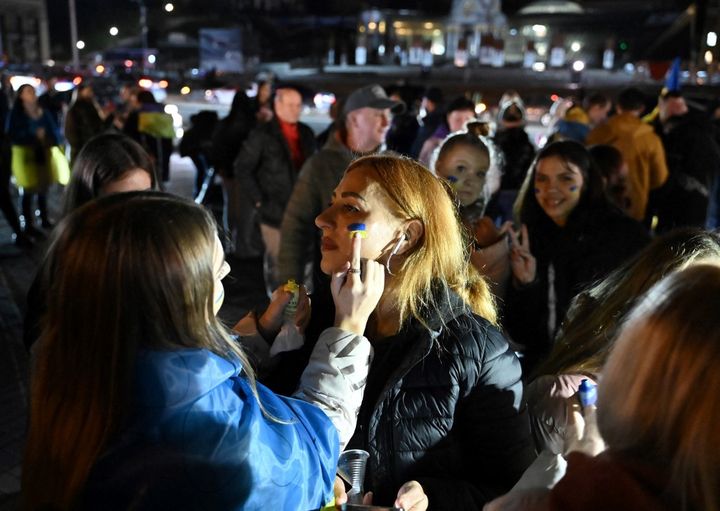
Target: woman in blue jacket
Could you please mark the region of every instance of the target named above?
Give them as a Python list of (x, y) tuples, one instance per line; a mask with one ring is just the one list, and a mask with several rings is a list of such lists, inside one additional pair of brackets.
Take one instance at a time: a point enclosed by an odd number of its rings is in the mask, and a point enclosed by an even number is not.
[(51, 176), (49, 168), (48, 151), (50, 147), (58, 144), (60, 139), (58, 128), (50, 113), (45, 110), (40, 106), (35, 90), (32, 85), (24, 84), (18, 90), (16, 99), (7, 121), (6, 130), (12, 146), (21, 146), (27, 148), (34, 157), (37, 170), (40, 174), (33, 179), (38, 183), (34, 188), (23, 188), (22, 199), (22, 212), (25, 222), (25, 231), (32, 235), (38, 233), (34, 223), (33, 197), (37, 194), (42, 227), (47, 228), (53, 227), (48, 217), (46, 193), (47, 188), (51, 182)]
[(256, 382), (244, 352), (215, 316), (224, 298), (221, 280), (229, 271), (211, 214), (194, 203), (155, 192), (135, 192), (105, 196), (76, 210), (62, 221), (52, 242), (47, 263), (53, 276), (33, 373), (30, 422), (23, 473), (23, 496), (25, 508), (80, 509), (318, 509), (331, 499), (338, 452), (353, 432), (370, 356), (370, 345), (362, 334), (369, 311), (376, 305), (384, 283), (380, 265), (368, 262), (363, 280), (353, 276), (334, 290), (338, 311), (336, 326), (321, 333), (295, 399), (277, 396)]

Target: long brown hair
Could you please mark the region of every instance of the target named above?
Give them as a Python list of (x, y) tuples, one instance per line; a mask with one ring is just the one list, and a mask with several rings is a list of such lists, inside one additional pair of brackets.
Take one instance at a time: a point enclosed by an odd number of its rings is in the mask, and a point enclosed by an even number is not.
[(658, 281), (671, 272), (685, 267), (693, 262), (707, 258), (720, 258), (720, 237), (716, 234), (697, 228), (682, 228), (674, 231), (656, 239), (649, 245), (606, 277), (579, 294), (572, 304), (549, 357), (534, 371), (534, 376), (581, 373), (595, 376), (599, 373), (613, 345), (618, 329), (627, 314), (640, 297)]
[(496, 311), (493, 297), (487, 283), (480, 273), (469, 263), (469, 240), (460, 222), (448, 186), (419, 163), (409, 158), (395, 155), (384, 154), (361, 157), (351, 163), (346, 172), (359, 168), (369, 168), (376, 172), (379, 183), (389, 198), (393, 216), (403, 220), (419, 220), (423, 224), (424, 234), (400, 266), (393, 270), (397, 276), (389, 289), (395, 298), (400, 316), (401, 324), (411, 315), (425, 325), (425, 312), (435, 306), (434, 292), (437, 284), (443, 285), (457, 293), (475, 313), (494, 323), (496, 319)]
[(86, 204), (65, 218), (59, 225), (49, 251), (48, 267), (52, 275), (48, 295), (48, 311), (43, 321), (31, 391), (30, 422), (23, 469), (23, 503), (28, 510), (48, 506), (60, 509), (72, 508), (97, 458), (119, 432), (128, 411), (134, 366), (138, 349), (158, 349), (205, 348), (219, 355), (238, 357), (254, 389), (253, 373), (244, 355), (213, 313), (215, 222), (207, 211), (189, 201), (156, 192), (134, 192), (107, 196)]
[(119, 133), (105, 133), (92, 138), (83, 147), (77, 155), (73, 155), (74, 160), (72, 174), (63, 196), (63, 214), (65, 215), (87, 202), (100, 195), (102, 188), (112, 182), (121, 179), (125, 173), (136, 168), (147, 172), (151, 180), (151, 187), (154, 191), (159, 189), (159, 184), (153, 163), (150, 157), (142, 146), (127, 136)]
[(623, 329), (603, 371), (598, 400), (598, 427), (611, 452), (624, 453), (652, 464), (669, 473), (669, 492), (679, 503), (682, 509), (720, 511), (720, 445), (718, 439), (720, 428), (720, 402), (717, 395), (720, 383), (720, 267), (716, 261), (711, 264), (697, 264), (670, 275), (651, 289), (637, 305)]

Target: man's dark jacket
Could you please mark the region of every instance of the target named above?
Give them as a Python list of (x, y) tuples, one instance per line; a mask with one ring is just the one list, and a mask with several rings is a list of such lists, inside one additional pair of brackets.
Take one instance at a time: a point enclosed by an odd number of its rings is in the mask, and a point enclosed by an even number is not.
[[(294, 167), (289, 146), (284, 138), (278, 120), (274, 118), (267, 123), (257, 126), (246, 139), (234, 163), (234, 173), (244, 191), (254, 204), (259, 204), (260, 222), (274, 227), (280, 227), (285, 209), (300, 171)], [(298, 121), (298, 129), (300, 137), (300, 143), (304, 159), (309, 157), (316, 151), (313, 131), (306, 125)]]

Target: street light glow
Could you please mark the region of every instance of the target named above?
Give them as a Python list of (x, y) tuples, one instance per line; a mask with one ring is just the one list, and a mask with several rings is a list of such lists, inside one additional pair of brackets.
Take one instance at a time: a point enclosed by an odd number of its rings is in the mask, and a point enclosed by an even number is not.
[(109, 30), (109, 34), (112, 36), (117, 36), (119, 32), (118, 28), (116, 26), (112, 26)]
[(585, 64), (582, 60), (578, 60), (574, 62), (573, 61), (572, 67), (575, 72), (580, 72), (585, 69)]
[(85, 48), (85, 44), (84, 41), (80, 40), (78, 40), (76, 44), (76, 48), (80, 50), (84, 49)]
[(717, 33), (715, 32), (708, 32), (707, 36), (706, 41), (708, 47), (715, 47), (717, 43)]
[(172, 12), (174, 9), (174, 5), (171, 3), (166, 3), (164, 7), (165, 11), (168, 12)]
[(576, 52), (580, 51), (581, 47), (581, 43), (579, 41), (576, 41), (572, 42), (570, 47), (571, 49), (571, 51)]
[(156, 56), (153, 54), (149, 54), (147, 58), (148, 63), (153, 64), (156, 62)]

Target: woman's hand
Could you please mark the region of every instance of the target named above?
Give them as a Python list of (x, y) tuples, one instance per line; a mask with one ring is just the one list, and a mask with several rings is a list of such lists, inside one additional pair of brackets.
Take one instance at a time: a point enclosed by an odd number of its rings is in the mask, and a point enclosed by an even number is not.
[(594, 405), (581, 407), (577, 394), (567, 398), (566, 403), (568, 407), (568, 422), (566, 427), (564, 451), (564, 455), (574, 451), (581, 452), (593, 457), (605, 450), (606, 446), (599, 432), (597, 424), (597, 409)]
[[(337, 475), (333, 487), (334, 493), (335, 503), (336, 509), (341, 510), (343, 505), (347, 503), (348, 499), (344, 481)], [(363, 497), (363, 505), (371, 505), (373, 493), (368, 491)]]
[(522, 285), (530, 284), (536, 279), (536, 260), (530, 250), (529, 236), (526, 225), (522, 224), (519, 239), (518, 233), (511, 229), (508, 231), (510, 235), (512, 245), (510, 252), (510, 259), (512, 271), (516, 281)]
[[(283, 322), (285, 309), (292, 297), (292, 293), (285, 290), (285, 286), (283, 284), (273, 292), (270, 303), (266, 310), (258, 320), (258, 329), (260, 333), (267, 341), (272, 342), (279, 332)], [(300, 286), (299, 292), (297, 309), (294, 318), (294, 322), (302, 334), (309, 321), (311, 312), (310, 300), (304, 286)]]
[(361, 248), (361, 236), (354, 236), (352, 243), (352, 261), (346, 264), (342, 271), (332, 274), (331, 289), (336, 310), (335, 321), (335, 326), (347, 331), (363, 335), (368, 320), (381, 298), (384, 288), (385, 270), (383, 266), (375, 261), (361, 260), (360, 254)]
[(416, 481), (410, 481), (403, 484), (403, 485), (398, 492), (394, 507), (401, 508), (405, 511), (424, 511), (428, 509), (429, 501), (421, 485)]

